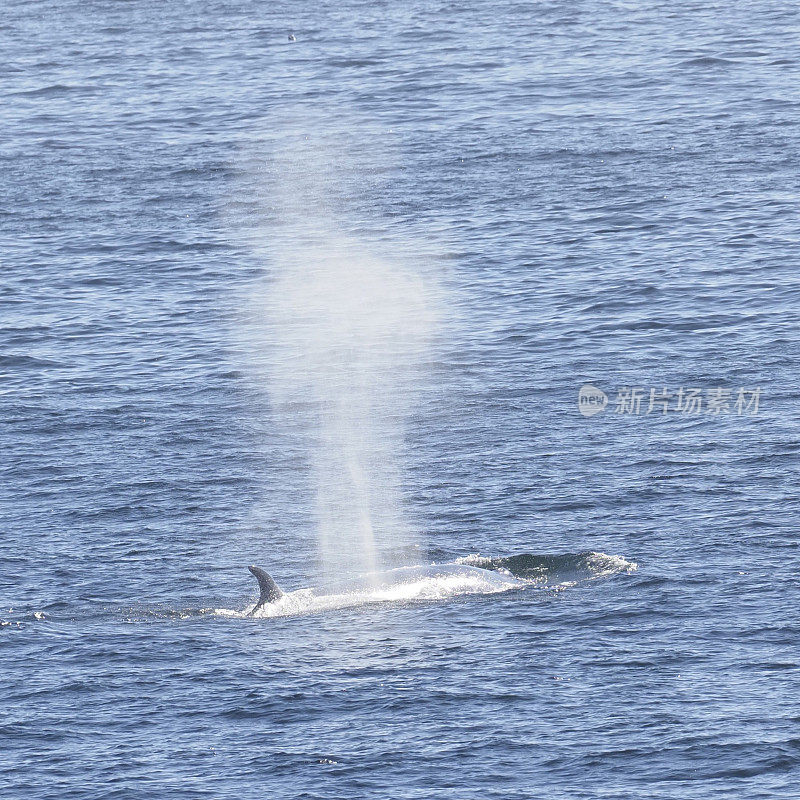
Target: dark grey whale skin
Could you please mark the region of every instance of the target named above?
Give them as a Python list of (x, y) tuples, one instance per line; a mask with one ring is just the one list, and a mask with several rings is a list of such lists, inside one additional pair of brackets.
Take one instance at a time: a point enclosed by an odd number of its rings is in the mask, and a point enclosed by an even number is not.
[(272, 577), (262, 569), (252, 565), (247, 569), (255, 576), (258, 581), (260, 590), (260, 596), (258, 602), (249, 613), (250, 617), (264, 605), (264, 604), (274, 602), (282, 597), (283, 593), (277, 585)]

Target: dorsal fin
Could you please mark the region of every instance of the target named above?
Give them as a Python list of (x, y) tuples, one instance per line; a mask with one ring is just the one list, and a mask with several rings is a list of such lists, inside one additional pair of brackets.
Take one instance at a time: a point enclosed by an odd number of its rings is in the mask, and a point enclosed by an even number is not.
[(257, 611), (265, 604), (274, 602), (283, 596), (283, 593), (270, 575), (260, 568), (255, 566), (250, 566), (249, 571), (255, 576), (258, 581), (260, 589), (260, 597), (256, 605), (250, 613), (251, 615)]

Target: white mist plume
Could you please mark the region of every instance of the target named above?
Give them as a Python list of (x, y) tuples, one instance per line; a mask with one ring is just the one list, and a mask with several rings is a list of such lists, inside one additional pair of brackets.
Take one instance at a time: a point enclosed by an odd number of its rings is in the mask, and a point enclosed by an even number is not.
[(328, 572), (371, 571), (379, 566), (382, 549), (413, 543), (414, 538), (401, 502), (403, 430), (437, 314), (436, 287), (416, 260), (411, 247), (348, 232), (353, 217), (345, 211), (349, 198), (363, 190), (363, 160), (318, 133), (298, 133), (290, 127), (271, 137), (275, 145), (264, 160), (254, 159), (266, 176), (268, 206), (259, 234), (258, 248), (268, 266), (269, 277), (258, 293), (259, 316), (253, 339), (266, 363), (265, 377), (277, 418), (302, 437), (311, 474), (322, 564)]

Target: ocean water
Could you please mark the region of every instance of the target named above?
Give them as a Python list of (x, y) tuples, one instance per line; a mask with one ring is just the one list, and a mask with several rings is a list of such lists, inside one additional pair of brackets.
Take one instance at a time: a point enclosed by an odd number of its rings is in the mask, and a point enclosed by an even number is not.
[[(0, 797), (8, 800), (174, 798), (702, 800), (800, 797), (800, 599), (798, 182), (800, 53), (795, 6), (771, 1), (374, 3), (5, 1), (0, 26)], [(246, 616), (258, 595), (248, 564), (267, 568), (292, 601), (285, 613)], [(357, 593), (324, 588), (365, 570), (425, 566), (394, 588), (378, 577)]]

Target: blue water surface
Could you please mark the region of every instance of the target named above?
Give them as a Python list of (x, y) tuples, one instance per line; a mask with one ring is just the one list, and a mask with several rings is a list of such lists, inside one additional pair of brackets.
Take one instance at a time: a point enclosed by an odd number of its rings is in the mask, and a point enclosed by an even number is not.
[[(339, 2), (5, 0), (0, 27), (0, 796), (9, 800), (171, 798), (703, 800), (800, 797), (800, 702), (798, 644), (800, 479), (798, 230), (800, 66), (796, 6), (767, 0), (464, 2)], [(349, 238), (384, 254), (414, 255), (423, 274), (436, 277), (443, 319), (412, 393), (397, 464), (412, 544), (380, 545), (386, 562), (452, 562), (475, 554), (525, 568), (535, 583), (524, 590), (368, 605), (274, 619), (249, 619), (213, 610), (244, 611), (257, 595), (246, 565), (260, 563), (286, 588), (309, 586), (319, 579), (314, 485), (290, 408), (275, 406), (257, 362), (271, 335), (252, 347), (251, 298), (269, 284), (280, 227), (297, 173), (275, 178), (273, 167), (300, 141), (309, 166), (325, 161), (337, 177), (321, 187)], [(608, 407), (590, 418), (578, 412), (578, 391), (586, 383), (606, 392)], [(597, 574), (591, 552), (619, 555), (639, 567)], [(679, 389), (701, 389), (698, 414), (677, 410)], [(759, 392), (759, 408), (735, 408), (739, 391)], [(650, 390), (673, 395), (667, 414), (650, 405)], [(710, 391), (731, 391), (718, 413), (707, 413)], [(642, 392), (638, 410), (625, 406), (625, 388)], [(312, 220), (317, 208), (291, 211)]]

